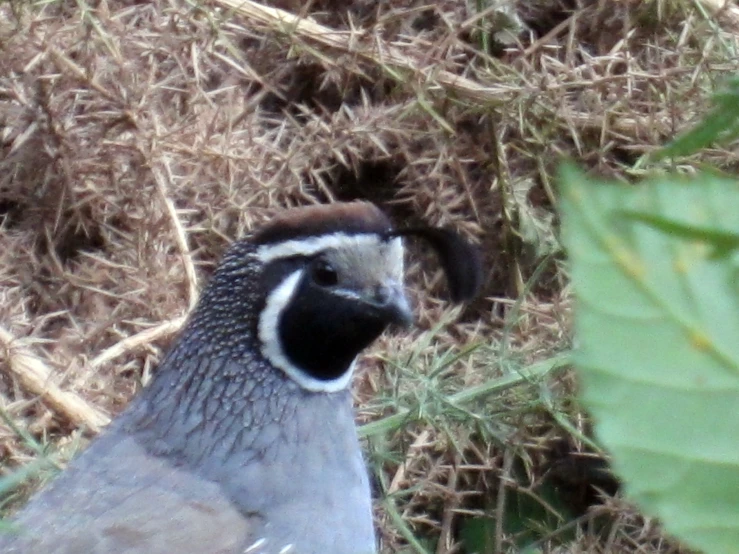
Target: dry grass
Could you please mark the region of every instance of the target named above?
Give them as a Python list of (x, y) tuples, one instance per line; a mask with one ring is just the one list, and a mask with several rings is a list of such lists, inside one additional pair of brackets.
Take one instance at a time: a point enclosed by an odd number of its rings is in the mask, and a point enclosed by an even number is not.
[[(421, 328), (413, 337), (384, 339), (365, 360), (357, 382), (376, 479), (383, 552), (465, 552), (459, 541), (471, 534), (486, 538), (488, 552), (514, 550), (515, 530), (508, 525), (527, 498), (568, 515), (532, 534), (542, 552), (679, 552), (655, 525), (611, 494), (595, 495), (592, 484), (608, 489), (612, 481), (595, 477), (589, 426), (573, 398), (573, 376), (559, 371), (527, 382), (516, 371), (568, 347), (570, 302), (556, 234), (554, 167), (565, 156), (590, 169), (628, 179), (659, 169), (642, 158), (703, 114), (710, 91), (739, 66), (739, 7), (717, 3), (548, 0), (488, 7), (486, 1), (273, 1), (274, 10), (232, 0), (196, 4), (185, 0), (38, 2), (7, 0), (0, 5), (0, 231), (0, 406), (8, 418), (0, 427), (1, 462), (8, 472), (48, 451), (65, 451), (76, 430), (95, 431), (122, 407), (150, 374), (226, 244), (286, 206), (367, 197), (399, 219), (455, 226), (484, 245), (488, 274), (485, 297), (460, 314), (448, 312), (438, 297), (440, 274), (417, 252), (410, 274), (421, 314)], [(713, 149), (680, 165), (685, 172), (706, 161), (732, 172), (739, 166), (737, 150)], [(520, 386), (496, 386), (509, 378)]]

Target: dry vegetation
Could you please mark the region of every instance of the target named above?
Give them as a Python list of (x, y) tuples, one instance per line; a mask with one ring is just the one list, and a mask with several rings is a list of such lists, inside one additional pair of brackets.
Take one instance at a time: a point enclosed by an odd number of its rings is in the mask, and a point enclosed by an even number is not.
[[(681, 552), (679, 547), (619, 498), (575, 401), (573, 375), (558, 370), (527, 386), (514, 370), (568, 349), (570, 305), (557, 237), (553, 172), (564, 156), (593, 170), (629, 180), (655, 168), (642, 158), (699, 117), (720, 80), (739, 68), (739, 7), (712, 2), (534, 0), (517, 2), (274, 0), (272, 10), (237, 0), (97, 0), (3, 1), (0, 5), (0, 408), (0, 465), (8, 474), (43, 453), (64, 461), (80, 435), (89, 436), (121, 409), (150, 374), (227, 243), (289, 205), (359, 198), (374, 200), (400, 221), (422, 220), (456, 227), (483, 244), (488, 275), (484, 298), (460, 312), (445, 312), (440, 274), (416, 251), (410, 277), (421, 315), (421, 328), (413, 337), (384, 339), (365, 359), (358, 378), (358, 394), (377, 485), (377, 516), (384, 552), (470, 552), (487, 540), (486, 552), (512, 550), (525, 522), (542, 552)], [(711, 149), (682, 170), (706, 161), (730, 172), (739, 166), (737, 152)], [(9, 497), (11, 507), (29, 490), (30, 484)], [(508, 375), (513, 386), (496, 386)]]

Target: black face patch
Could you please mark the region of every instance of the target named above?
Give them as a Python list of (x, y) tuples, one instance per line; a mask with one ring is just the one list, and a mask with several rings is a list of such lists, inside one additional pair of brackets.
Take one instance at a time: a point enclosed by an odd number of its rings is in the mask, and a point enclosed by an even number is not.
[(354, 358), (380, 335), (388, 324), (388, 314), (359, 300), (344, 297), (316, 284), (309, 276), (305, 276), (299, 284), (291, 301), (282, 313), (278, 326), (278, 334), (283, 351), (291, 363), (311, 377), (323, 381), (334, 380), (348, 371)]

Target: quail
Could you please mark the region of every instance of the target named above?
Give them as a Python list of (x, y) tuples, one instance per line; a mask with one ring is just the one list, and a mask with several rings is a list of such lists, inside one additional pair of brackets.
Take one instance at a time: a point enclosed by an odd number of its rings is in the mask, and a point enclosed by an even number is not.
[(0, 533), (0, 552), (31, 554), (371, 554), (376, 552), (369, 480), (355, 426), (349, 383), (357, 355), (392, 324), (408, 324), (413, 318), (403, 286), (403, 236), (414, 235), (425, 239), (435, 249), (446, 274), (453, 301), (472, 298), (480, 286), (479, 253), (452, 231), (438, 228), (394, 229), (386, 215), (371, 203), (355, 202), (288, 209), (252, 235), (230, 246), (185, 326), (148, 385), (90, 446), (11, 520), (12, 532)]

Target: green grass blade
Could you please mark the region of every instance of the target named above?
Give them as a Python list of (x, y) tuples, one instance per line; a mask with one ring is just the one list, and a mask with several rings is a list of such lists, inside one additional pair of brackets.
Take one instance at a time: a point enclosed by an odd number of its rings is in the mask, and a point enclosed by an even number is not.
[(669, 157), (678, 157), (690, 155), (716, 142), (729, 143), (736, 139), (739, 132), (739, 76), (730, 79), (725, 90), (715, 95), (713, 99), (714, 109), (695, 127), (677, 138), (669, 144), (655, 153), (652, 159), (657, 160)]

